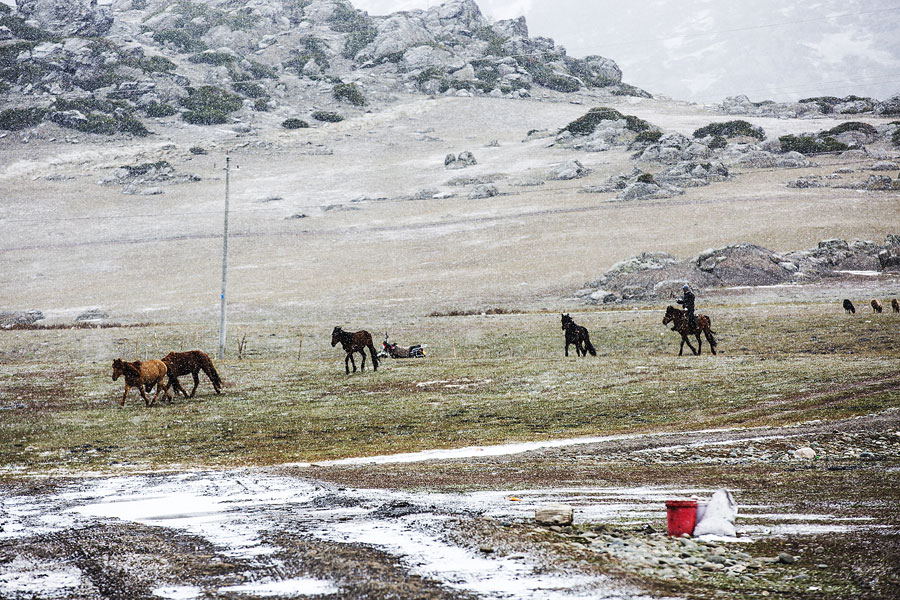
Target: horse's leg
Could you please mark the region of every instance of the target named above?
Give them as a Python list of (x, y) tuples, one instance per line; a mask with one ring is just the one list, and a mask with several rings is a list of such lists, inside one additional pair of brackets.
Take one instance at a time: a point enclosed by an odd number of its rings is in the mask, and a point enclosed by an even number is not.
[(366, 355), (363, 347), (363, 349), (358, 350), (361, 355), (361, 361), (360, 372), (363, 372), (364, 370), (366, 359)]
[(568, 357), (569, 353), (568, 348), (570, 343), (567, 339), (566, 341), (565, 346), (565, 356)]
[(125, 386), (125, 390), (122, 398), (120, 402), (120, 407), (123, 407), (125, 403), (128, 392), (130, 388), (130, 387), (126, 382)]
[[(345, 370), (346, 374), (350, 374), (349, 366), (349, 362), (351, 359), (351, 354), (349, 353), (348, 352), (345, 358)], [(354, 365), (354, 372), (355, 370), (355, 363)]]
[(195, 394), (197, 388), (199, 384), (199, 378), (198, 371), (193, 371), (192, 373), (194, 384), (194, 386), (190, 394), (190, 398), (193, 398)]
[[(140, 391), (141, 396), (145, 402), (145, 406), (146, 406), (150, 407), (151, 403), (145, 393), (143, 384), (137, 387)], [(154, 400), (155, 402), (155, 398), (154, 396)]]
[(702, 341), (700, 332), (698, 331), (696, 335), (697, 340), (698, 344), (698, 350), (697, 354), (700, 355), (702, 354)]
[(711, 330), (708, 327), (704, 332), (709, 344), (712, 354), (715, 355), (717, 354), (716, 349), (716, 345), (715, 340), (712, 336)]
[(682, 336), (682, 340), (680, 345), (678, 357), (683, 355), (683, 349), (685, 342), (684, 336), (683, 338)]
[(694, 355), (697, 355), (697, 352), (695, 348), (691, 345), (687, 335), (682, 334), (683, 343), (686, 343)]

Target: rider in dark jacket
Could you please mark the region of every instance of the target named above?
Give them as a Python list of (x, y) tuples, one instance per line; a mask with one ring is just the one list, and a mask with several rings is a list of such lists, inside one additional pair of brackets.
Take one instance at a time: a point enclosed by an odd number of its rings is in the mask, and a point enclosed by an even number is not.
[(683, 306), (687, 315), (689, 327), (695, 330), (697, 326), (695, 314), (695, 296), (688, 285), (686, 283), (683, 287), (683, 295), (681, 299), (677, 299), (677, 303)]

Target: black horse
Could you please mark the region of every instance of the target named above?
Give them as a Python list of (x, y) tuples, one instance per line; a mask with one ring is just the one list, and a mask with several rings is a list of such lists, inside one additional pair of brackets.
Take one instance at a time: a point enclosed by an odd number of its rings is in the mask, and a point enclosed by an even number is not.
[(843, 302), (843, 307), (845, 311), (849, 314), (855, 314), (855, 308), (851, 301), (848, 299), (844, 299)]
[(363, 330), (355, 332), (348, 332), (344, 331), (339, 327), (335, 327), (333, 331), (331, 344), (333, 348), (339, 342), (346, 353), (345, 362), (345, 370), (348, 375), (350, 372), (348, 363), (353, 363), (353, 373), (357, 370), (352, 354), (358, 351), (362, 357), (360, 371), (363, 371), (366, 361), (365, 348), (368, 347), (371, 355), (373, 366), (373, 370), (377, 371), (378, 363), (376, 353), (371, 334), (367, 331)]
[(565, 333), (565, 356), (568, 356), (568, 349), (570, 344), (574, 344), (578, 356), (587, 356), (588, 351), (592, 356), (596, 356), (596, 351), (589, 339), (589, 332), (585, 327), (577, 325), (567, 313), (561, 316), (562, 329)]

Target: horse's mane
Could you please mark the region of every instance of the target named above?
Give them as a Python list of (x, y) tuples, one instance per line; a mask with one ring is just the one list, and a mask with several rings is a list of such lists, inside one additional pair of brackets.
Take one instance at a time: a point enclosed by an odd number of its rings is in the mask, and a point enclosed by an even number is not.
[(136, 361), (132, 363), (123, 361), (124, 366), (123, 371), (129, 372), (136, 375), (140, 375), (141, 361)]

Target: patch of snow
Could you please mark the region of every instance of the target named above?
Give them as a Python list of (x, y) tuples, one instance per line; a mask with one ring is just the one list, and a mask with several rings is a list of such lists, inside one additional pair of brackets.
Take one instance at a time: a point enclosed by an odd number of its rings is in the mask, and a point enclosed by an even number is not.
[(297, 578), (293, 579), (265, 582), (257, 582), (220, 588), (218, 592), (245, 594), (264, 597), (273, 596), (283, 597), (288, 596), (308, 596), (332, 594), (336, 594), (340, 591), (332, 582), (308, 578)]
[(158, 588), (153, 590), (152, 595), (169, 600), (193, 600), (200, 597), (203, 592), (203, 589), (193, 586), (170, 586)]

